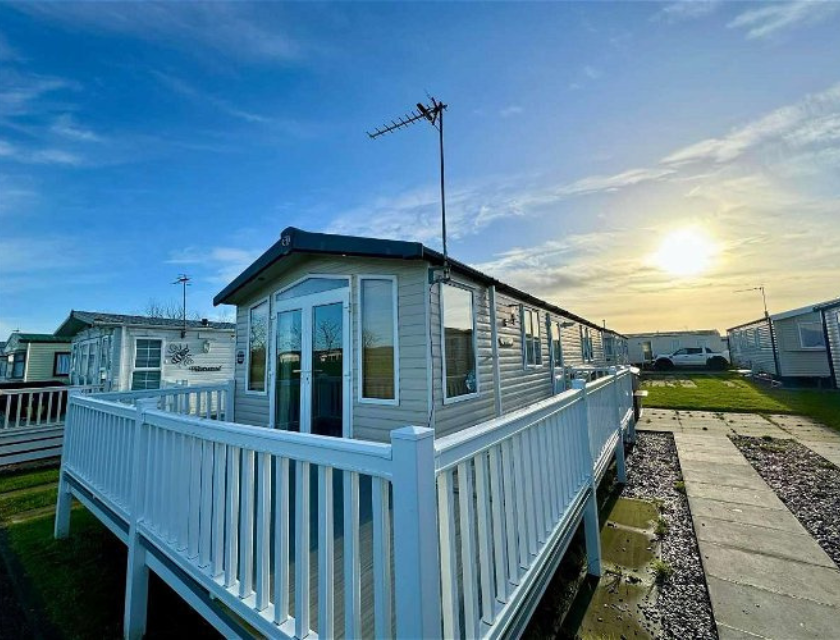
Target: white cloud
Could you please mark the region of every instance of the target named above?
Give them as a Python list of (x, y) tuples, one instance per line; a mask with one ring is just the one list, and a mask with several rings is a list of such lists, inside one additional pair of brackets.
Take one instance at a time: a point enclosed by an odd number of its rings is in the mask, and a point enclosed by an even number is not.
[(32, 74), (21, 73), (7, 66), (0, 70), (0, 117), (27, 116), (41, 112), (45, 109), (40, 103), (44, 97), (55, 92), (69, 89), (73, 90), (78, 89), (78, 84), (61, 78)]
[(748, 39), (761, 39), (773, 37), (787, 30), (817, 23), (840, 11), (840, 3), (816, 0), (798, 0), (793, 2), (783, 2), (763, 4), (758, 8), (752, 8), (740, 14), (728, 24), (728, 28), (744, 30)]
[(668, 23), (675, 23), (693, 20), (705, 17), (715, 12), (720, 4), (718, 0), (681, 0), (667, 5), (653, 15), (651, 19), (655, 21), (660, 21)]
[(212, 247), (208, 249), (196, 247), (188, 247), (184, 249), (171, 251), (166, 263), (180, 265), (196, 265), (205, 273), (204, 278), (207, 282), (224, 285), (230, 282), (261, 255), (262, 250), (231, 247)]
[(104, 139), (93, 131), (78, 124), (70, 114), (64, 114), (56, 119), (51, 127), (51, 131), (61, 137), (72, 141), (81, 142), (100, 142)]
[(196, 49), (213, 50), (241, 59), (254, 61), (287, 62), (301, 58), (302, 46), (286, 33), (285, 25), (267, 22), (262, 7), (240, 3), (204, 3), (182, 2), (158, 3), (116, 3), (57, 2), (53, 3), (22, 3), (12, 7), (31, 16), (60, 24), (74, 30), (86, 29), (90, 31), (119, 34), (191, 51)]
[(603, 76), (603, 72), (599, 69), (590, 65), (583, 66), (582, 72), (585, 76), (591, 80), (599, 79)]
[(80, 156), (64, 150), (52, 148), (38, 149), (33, 149), (23, 148), (0, 139), (0, 159), (27, 164), (51, 164), (58, 165), (79, 166), (83, 164), (83, 160)]
[(524, 110), (521, 106), (517, 105), (511, 105), (504, 108), (499, 111), (500, 116), (504, 118), (522, 114)]

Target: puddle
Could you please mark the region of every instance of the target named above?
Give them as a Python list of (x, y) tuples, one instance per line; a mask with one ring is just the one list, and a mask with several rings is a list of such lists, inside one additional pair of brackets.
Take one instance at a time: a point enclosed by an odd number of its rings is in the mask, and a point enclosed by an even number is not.
[(655, 601), (656, 591), (650, 565), (657, 556), (657, 543), (653, 531), (658, 512), (656, 505), (647, 501), (619, 497), (614, 504), (601, 531), (601, 539), (604, 574), (600, 580), (588, 578), (581, 587), (563, 624), (564, 629), (570, 637), (587, 638), (621, 638), (646, 640), (657, 636), (658, 628), (645, 618), (641, 607)]

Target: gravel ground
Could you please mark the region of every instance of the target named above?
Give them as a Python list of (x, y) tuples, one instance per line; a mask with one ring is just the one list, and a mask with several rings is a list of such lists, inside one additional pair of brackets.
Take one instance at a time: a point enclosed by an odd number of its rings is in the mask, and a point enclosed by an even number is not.
[(762, 477), (837, 565), (840, 567), (840, 469), (797, 441), (789, 440), (754, 438), (738, 436), (731, 439)]
[(664, 515), (670, 526), (662, 541), (661, 556), (675, 571), (661, 588), (655, 606), (644, 612), (660, 624), (663, 638), (714, 639), (718, 637), (711, 610), (711, 606), (686, 496), (674, 488), (674, 482), (683, 479), (672, 434), (638, 433), (636, 446), (628, 459), (628, 483), (623, 492), (622, 497), (664, 501)]

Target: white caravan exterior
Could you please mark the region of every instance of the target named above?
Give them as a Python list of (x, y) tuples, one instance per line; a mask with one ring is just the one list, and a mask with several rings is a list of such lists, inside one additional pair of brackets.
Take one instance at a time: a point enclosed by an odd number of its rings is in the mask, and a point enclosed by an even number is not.
[(726, 341), (717, 330), (695, 330), (691, 331), (674, 331), (627, 334), (628, 355), (630, 363), (637, 365), (652, 363), (657, 355), (670, 354), (681, 348), (692, 347), (707, 347), (716, 353), (723, 353), (729, 360), (727, 352), (728, 346)]

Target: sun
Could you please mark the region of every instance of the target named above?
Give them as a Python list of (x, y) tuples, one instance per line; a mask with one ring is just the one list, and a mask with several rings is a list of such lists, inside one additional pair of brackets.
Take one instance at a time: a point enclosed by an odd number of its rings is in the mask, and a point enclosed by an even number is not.
[(663, 271), (674, 276), (684, 277), (701, 275), (706, 272), (712, 267), (719, 252), (719, 248), (715, 241), (700, 227), (692, 226), (673, 231), (664, 238), (653, 258), (654, 264)]

